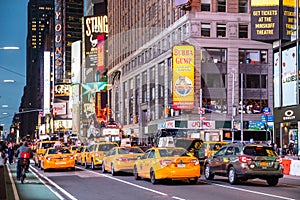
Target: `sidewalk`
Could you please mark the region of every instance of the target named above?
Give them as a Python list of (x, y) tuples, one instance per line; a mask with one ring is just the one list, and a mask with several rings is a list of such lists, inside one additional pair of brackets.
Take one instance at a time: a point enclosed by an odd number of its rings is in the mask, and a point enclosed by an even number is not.
[[(4, 165), (3, 170), (0, 169), (0, 190), (1, 192), (0, 199), (19, 200), (59, 200), (59, 198), (30, 170), (30, 172), (26, 173), (26, 178), (23, 185), (20, 181), (16, 181), (16, 164), (11, 164), (13, 165)], [(3, 179), (2, 180), (1, 174), (5, 178)], [(2, 190), (1, 186), (4, 187)], [(6, 191), (7, 192), (2, 192), (2, 191)]]

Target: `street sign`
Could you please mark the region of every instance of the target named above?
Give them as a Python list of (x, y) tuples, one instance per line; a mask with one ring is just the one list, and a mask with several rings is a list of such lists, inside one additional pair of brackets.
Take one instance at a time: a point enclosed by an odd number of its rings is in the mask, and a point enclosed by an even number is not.
[(271, 110), (270, 109), (269, 107), (265, 107), (263, 110), (263, 112), (265, 115), (269, 115)]
[(205, 114), (205, 109), (201, 107), (198, 108), (198, 113), (201, 114)]

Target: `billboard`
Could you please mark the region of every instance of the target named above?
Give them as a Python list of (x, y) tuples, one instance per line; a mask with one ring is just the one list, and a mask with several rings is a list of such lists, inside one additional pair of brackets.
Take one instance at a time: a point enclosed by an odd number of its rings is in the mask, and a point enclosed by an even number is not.
[(282, 76), (282, 107), (287, 106), (296, 105), (297, 103), (297, 88), (298, 74), (296, 58), (297, 58), (296, 53), (296, 47), (293, 47), (282, 51), (281, 78)]
[(174, 46), (172, 50), (173, 70), (173, 78), (172, 82), (173, 86), (173, 109), (178, 110), (192, 110), (194, 107), (194, 60), (195, 55), (193, 46), (184, 45), (182, 46)]
[(59, 84), (54, 86), (55, 88), (55, 97), (69, 97), (70, 93), (71, 86), (67, 84)]
[(72, 74), (71, 81), (72, 79), (72, 84), (77, 84), (81, 82), (81, 41), (75, 41), (77, 42), (73, 42), (71, 48), (71, 70)]
[(280, 86), (281, 79), (280, 72), (281, 68), (280, 63), (280, 54), (279, 52), (275, 52), (273, 55), (274, 61), (273, 60), (274, 67), (273, 65), (274, 75), (274, 105), (275, 109), (277, 107), (281, 107), (281, 103)]
[(51, 73), (50, 66), (50, 53), (49, 51), (45, 51), (44, 54), (44, 87), (43, 96), (44, 96), (43, 103), (43, 116), (45, 116), (45, 114), (49, 114), (50, 112), (50, 95), (51, 87), (50, 82), (51, 84), (50, 77), (50, 71)]
[(54, 29), (54, 59), (55, 81), (64, 79), (65, 66), (64, 65), (64, 44), (63, 46), (65, 39), (64, 40), (63, 13), (63, 1), (59, 0), (55, 0), (54, 3), (54, 8), (55, 16), (54, 21), (55, 26)]
[(283, 20), (282, 35), (282, 39), (292, 41), (296, 39), (296, 25), (297, 21), (296, 16), (296, 0), (283, 0), (283, 8), (282, 6), (283, 11), (283, 15), (282, 20)]
[[(97, 56), (98, 52), (98, 44), (100, 44), (99, 48), (104, 47), (104, 35), (102, 34), (107, 34), (108, 32), (108, 19), (107, 15), (102, 15), (104, 16), (90, 16), (84, 17), (83, 32), (83, 39), (85, 47), (85, 50), (84, 55), (85, 53), (86, 66), (84, 67), (90, 68), (88, 67), (96, 68), (98, 65), (98, 60)], [(104, 58), (100, 58), (100, 60), (102, 59)], [(98, 36), (101, 35), (103, 36)]]
[(278, 40), (280, 36), (279, 30), (281, 29), (279, 27), (280, 23), (279, 19), (280, 13), (279, 0), (269, 0), (265, 1), (259, 0), (252, 0), (251, 3), (251, 39), (256, 40), (268, 41)]

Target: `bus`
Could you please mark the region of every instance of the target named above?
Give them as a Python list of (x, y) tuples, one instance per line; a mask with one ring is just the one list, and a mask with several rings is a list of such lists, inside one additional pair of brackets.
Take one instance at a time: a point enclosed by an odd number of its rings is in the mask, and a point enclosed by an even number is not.
[[(243, 141), (248, 142), (271, 142), (272, 140), (272, 136), (270, 131), (266, 130), (243, 130)], [(223, 130), (223, 141), (231, 142), (232, 140), (232, 130)], [(234, 136), (233, 134), (234, 140), (235, 141), (241, 141), (241, 130), (234, 130)]]

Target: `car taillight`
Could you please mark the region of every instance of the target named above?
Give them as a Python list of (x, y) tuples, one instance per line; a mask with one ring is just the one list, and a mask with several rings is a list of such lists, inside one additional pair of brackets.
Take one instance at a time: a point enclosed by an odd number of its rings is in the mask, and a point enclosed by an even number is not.
[(252, 160), (250, 157), (244, 156), (239, 156), (239, 161), (243, 163), (246, 163)]
[(51, 156), (47, 156), (46, 159), (50, 161), (50, 160), (55, 157)]
[(190, 161), (196, 165), (199, 165), (199, 160), (198, 159), (194, 159)]
[(171, 160), (161, 160), (159, 161), (162, 166), (167, 166), (173, 163), (172, 162)]
[(69, 159), (74, 159), (74, 156), (69, 156)]
[(116, 158), (117, 161), (127, 161), (129, 159), (122, 157), (124, 158), (121, 157)]
[(277, 157), (276, 159), (276, 163), (277, 162), (280, 164), (282, 164), (282, 158), (281, 157)]

